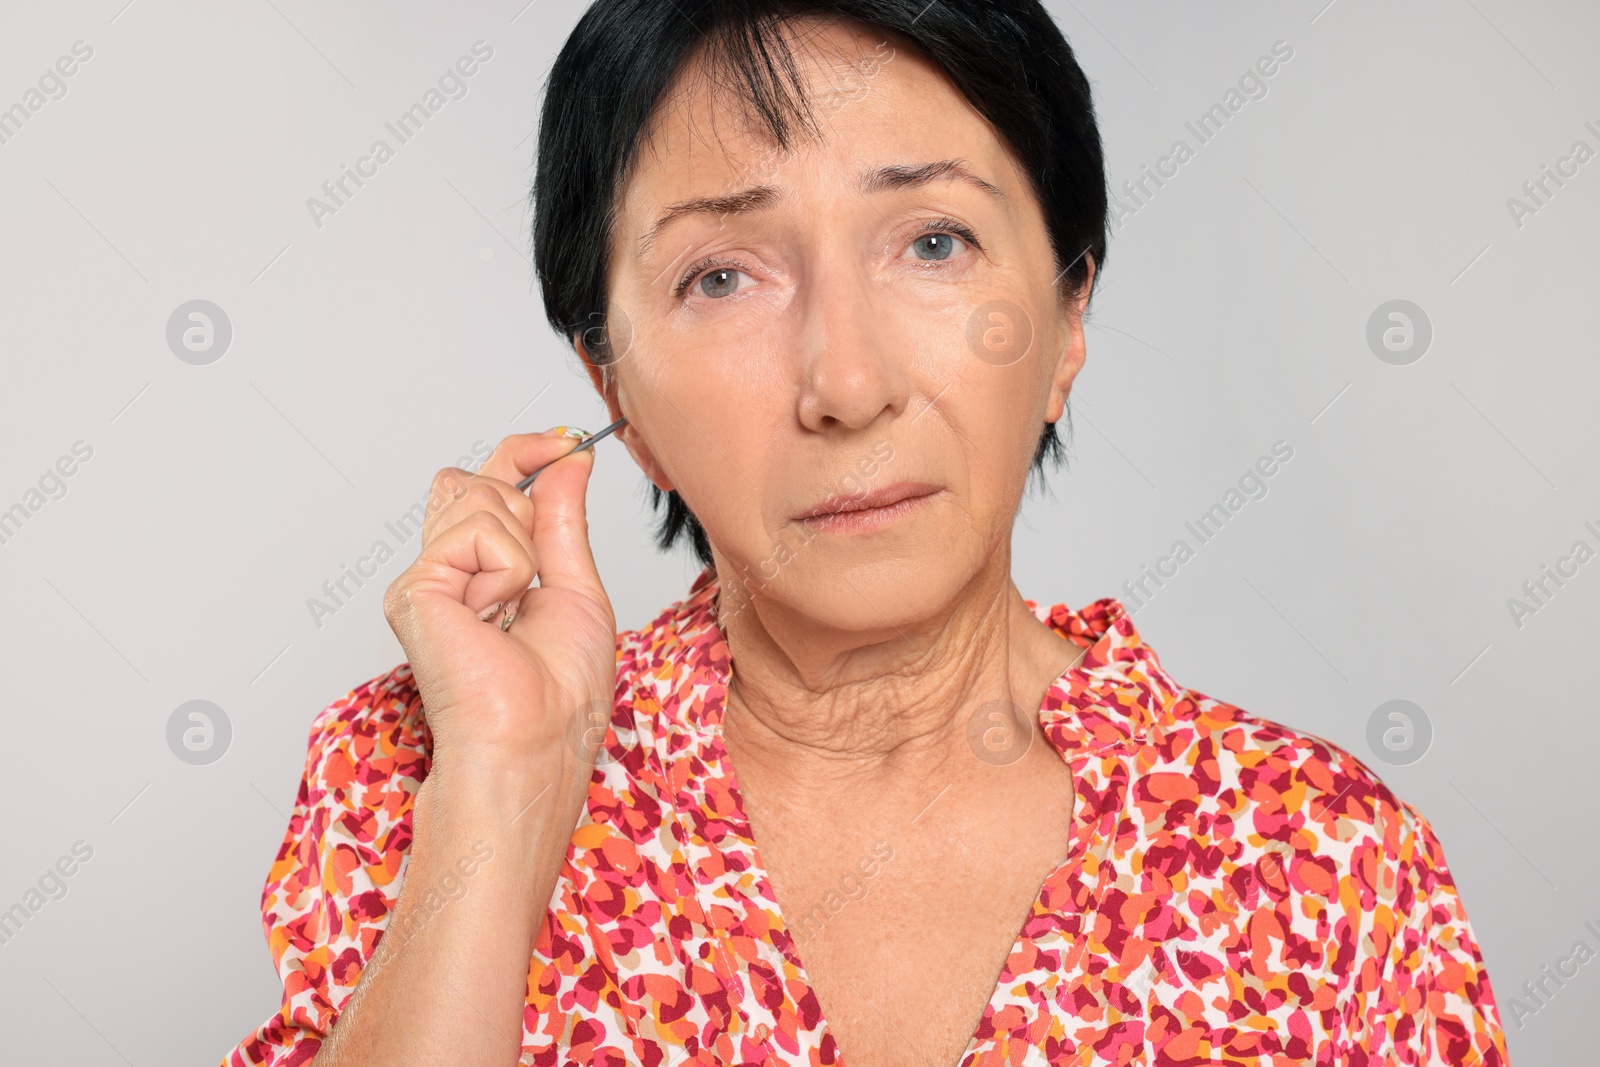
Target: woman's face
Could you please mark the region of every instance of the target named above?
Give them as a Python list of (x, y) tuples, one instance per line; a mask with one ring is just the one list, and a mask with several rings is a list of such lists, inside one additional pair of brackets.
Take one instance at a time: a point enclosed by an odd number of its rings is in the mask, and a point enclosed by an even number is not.
[(742, 102), (693, 79), (661, 110), (621, 195), (611, 251), (611, 320), (619, 358), (610, 374), (613, 402), (630, 420), (627, 445), (657, 486), (679, 491), (708, 532), (729, 609), (745, 603), (734, 586), (833, 626), (861, 631), (899, 627), (950, 605), (981, 571), (1006, 564), (1012, 523), (1043, 425), (1058, 420), (1082, 357), (1081, 304), (1061, 299), (1044, 218), (1027, 180), (991, 128), (930, 63), (875, 31), (843, 23), (790, 23), (802, 42), (795, 52), (821, 132), (783, 152), (744, 118)]

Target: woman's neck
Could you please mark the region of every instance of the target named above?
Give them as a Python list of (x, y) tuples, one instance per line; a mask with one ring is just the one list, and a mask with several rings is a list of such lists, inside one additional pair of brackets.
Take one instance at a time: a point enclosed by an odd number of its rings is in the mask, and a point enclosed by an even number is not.
[(1009, 575), (1009, 560), (998, 560), (968, 586), (949, 613), (869, 638), (831, 630), (774, 606), (756, 603), (734, 613), (725, 625), (734, 667), (724, 734), (743, 775), (777, 772), (779, 777), (815, 785), (883, 784), (884, 779), (949, 773), (973, 764), (969, 727), (984, 706), (1003, 699), (1018, 705), (1031, 721), (1050, 684), (1078, 658), (1082, 650), (1049, 629), (1029, 611)]

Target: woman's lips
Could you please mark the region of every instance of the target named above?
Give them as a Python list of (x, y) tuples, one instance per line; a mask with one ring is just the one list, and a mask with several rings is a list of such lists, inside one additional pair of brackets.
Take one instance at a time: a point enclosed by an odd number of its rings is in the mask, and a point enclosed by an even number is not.
[(903, 482), (877, 489), (863, 495), (832, 498), (803, 515), (799, 520), (811, 530), (819, 532), (861, 532), (879, 529), (920, 508), (942, 491), (942, 487), (926, 483)]

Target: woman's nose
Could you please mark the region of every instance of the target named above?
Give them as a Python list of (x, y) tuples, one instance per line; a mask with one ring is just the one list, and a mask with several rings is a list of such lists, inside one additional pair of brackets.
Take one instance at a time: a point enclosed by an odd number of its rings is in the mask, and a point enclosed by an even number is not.
[(908, 398), (910, 352), (897, 333), (898, 318), (883, 303), (887, 295), (876, 291), (867, 277), (847, 271), (828, 271), (826, 277), (813, 280), (797, 305), (801, 318), (796, 333), (802, 371), (798, 414), (805, 428), (820, 432), (838, 424), (856, 430), (867, 427), (884, 414), (904, 411)]

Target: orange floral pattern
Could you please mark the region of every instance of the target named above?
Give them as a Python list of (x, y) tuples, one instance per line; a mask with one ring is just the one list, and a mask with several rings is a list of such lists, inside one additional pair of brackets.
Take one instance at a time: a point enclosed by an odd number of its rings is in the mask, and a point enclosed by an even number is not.
[[(961, 1064), (1191, 1067), (1202, 1064), (1505, 1067), (1505, 1042), (1487, 973), (1437, 837), (1428, 821), (1343, 750), (1175, 684), (1114, 598), (1077, 611), (1028, 603), (1042, 621), (1089, 652), (1052, 685), (1039, 712), (1045, 734), (1073, 771), (1078, 791), (1072, 855), (1044, 881)], [(604, 750), (530, 964), (520, 1064), (668, 1067), (721, 1064), (840, 1065), (841, 1058), (757, 855), (720, 734), (730, 668), (729, 649), (716, 622), (716, 581), (709, 573), (646, 629), (619, 634), (617, 699)], [(351, 691), (314, 719), (302, 787), (261, 901), (267, 940), (284, 988), (280, 1010), (227, 1056), (224, 1067), (297, 1067), (313, 1058), (372, 956), (400, 892), (414, 796), (429, 769), (430, 733), (407, 665)]]

